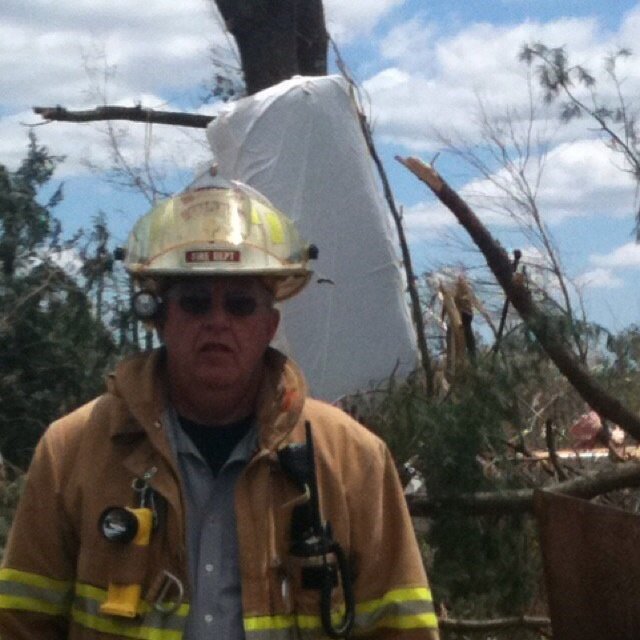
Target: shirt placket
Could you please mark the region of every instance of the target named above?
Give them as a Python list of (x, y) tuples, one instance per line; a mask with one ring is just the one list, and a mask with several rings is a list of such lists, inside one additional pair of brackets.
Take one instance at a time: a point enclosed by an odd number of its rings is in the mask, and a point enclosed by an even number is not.
[(187, 529), (191, 583), (194, 588), (190, 614), (184, 640), (242, 640), (244, 636), (234, 498), (235, 485), (257, 442), (256, 429), (251, 430), (236, 447), (215, 479), (207, 464), (188, 437), (182, 432), (174, 418), (174, 443), (187, 495)]

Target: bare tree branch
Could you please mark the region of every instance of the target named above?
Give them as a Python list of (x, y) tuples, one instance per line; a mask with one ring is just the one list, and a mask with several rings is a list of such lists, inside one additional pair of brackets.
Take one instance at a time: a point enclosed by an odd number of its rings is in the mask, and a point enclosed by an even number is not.
[(337, 60), (337, 66), (351, 87), (357, 100), (355, 101), (360, 125), (367, 147), (378, 172), (382, 184), (384, 196), (395, 223), (402, 255), (402, 260), (407, 280), (407, 287), (411, 303), (411, 309), (426, 385), (427, 393), (430, 397), (434, 392), (434, 376), (430, 353), (427, 343), (424, 323), (417, 285), (417, 278), (413, 269), (412, 260), (402, 221), (402, 211), (397, 207), (388, 177), (375, 145), (371, 128), (363, 109), (359, 88), (349, 72), (335, 42), (331, 41)]
[[(470, 515), (520, 513), (532, 511), (534, 489), (514, 490), (489, 492), (432, 498), (421, 496), (406, 496), (412, 516), (430, 517), (445, 509), (456, 509)], [(634, 461), (617, 465), (613, 468), (603, 469), (590, 474), (545, 487), (543, 489), (572, 496), (588, 499), (616, 490), (640, 486), (640, 464)]]
[(431, 517), (447, 510), (455, 510), (463, 512), (467, 515), (491, 515), (511, 513), (525, 513), (533, 510), (533, 489), (521, 489), (520, 490), (481, 492), (470, 494), (462, 494), (432, 498), (415, 495), (407, 495), (407, 501), (412, 517)]
[(558, 458), (554, 436), (553, 422), (549, 417), (545, 422), (545, 439), (549, 455), (549, 459), (557, 473), (559, 479), (563, 481), (567, 479), (567, 476)]
[(552, 318), (542, 313), (535, 304), (528, 289), (518, 274), (513, 274), (511, 262), (507, 253), (488, 231), (468, 205), (442, 178), (433, 168), (416, 158), (403, 158), (395, 158), (428, 186), (438, 198), (456, 217), (482, 252), (490, 268), (514, 306), (553, 362), (585, 401), (600, 415), (618, 425), (637, 440), (640, 440), (640, 417), (615, 398), (596, 382), (587, 370), (564, 345), (557, 331), (552, 324)]
[(51, 107), (33, 107), (33, 111), (47, 121), (82, 122), (113, 120), (124, 120), (128, 121), (179, 126), (195, 128), (206, 128), (209, 123), (214, 120), (214, 116), (181, 112), (159, 111), (139, 106), (133, 107), (125, 107), (104, 105), (91, 110), (71, 111), (61, 106)]

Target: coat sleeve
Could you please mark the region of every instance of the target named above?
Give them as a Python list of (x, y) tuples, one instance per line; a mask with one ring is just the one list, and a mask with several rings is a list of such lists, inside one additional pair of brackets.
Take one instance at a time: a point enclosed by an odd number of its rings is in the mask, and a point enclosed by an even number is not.
[(71, 522), (63, 507), (61, 490), (63, 482), (60, 472), (60, 458), (62, 451), (55, 451), (52, 435), (48, 430), (37, 446), (27, 477), (25, 486), (12, 526), (0, 573), (0, 637), (15, 640), (55, 640), (67, 638), (68, 623), (74, 586), (75, 562), (75, 536)]
[(356, 627), (358, 635), (379, 640), (437, 640), (439, 636), (432, 597), (419, 548), (401, 484), (391, 455), (385, 444), (378, 442), (378, 451), (367, 471), (363, 487), (351, 498), (353, 512), (351, 549), (355, 552), (355, 567)]

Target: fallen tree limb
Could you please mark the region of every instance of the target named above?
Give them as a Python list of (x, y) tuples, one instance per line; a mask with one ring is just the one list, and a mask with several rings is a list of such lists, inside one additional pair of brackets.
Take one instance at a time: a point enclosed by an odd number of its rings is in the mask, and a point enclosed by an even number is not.
[(538, 629), (548, 627), (552, 624), (549, 618), (534, 616), (517, 616), (513, 617), (484, 620), (462, 619), (439, 618), (438, 623), (440, 630), (446, 630), (464, 632), (469, 632), (476, 631), (481, 632), (495, 631), (516, 628)]
[[(411, 514), (420, 517), (431, 517), (445, 510), (457, 510), (469, 515), (498, 515), (531, 512), (533, 508), (533, 489), (522, 489), (517, 490), (486, 492), (446, 496), (435, 498), (407, 495), (407, 500)], [(584, 476), (541, 488), (576, 497), (588, 499), (616, 490), (640, 486), (640, 463), (634, 461), (617, 465), (613, 468), (609, 468)]]
[(211, 116), (182, 112), (159, 111), (139, 106), (131, 107), (110, 106), (106, 105), (91, 110), (71, 111), (61, 106), (51, 107), (34, 107), (32, 111), (49, 121), (85, 122), (112, 120), (124, 120), (128, 121), (179, 126), (195, 128), (205, 128), (215, 118)]
[(496, 239), (491, 235), (468, 205), (442, 178), (434, 169), (417, 158), (395, 158), (429, 187), (439, 200), (453, 213), (483, 254), (489, 267), (513, 305), (553, 362), (590, 407), (602, 417), (618, 425), (635, 439), (640, 441), (640, 417), (601, 387), (565, 345), (552, 323), (552, 318), (541, 312), (535, 304), (527, 287), (518, 274), (514, 274), (508, 254)]

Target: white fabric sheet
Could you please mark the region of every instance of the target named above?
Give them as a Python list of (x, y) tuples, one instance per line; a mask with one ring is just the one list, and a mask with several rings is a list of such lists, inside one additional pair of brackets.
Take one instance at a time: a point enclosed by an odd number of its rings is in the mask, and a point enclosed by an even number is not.
[(319, 260), (313, 263), (315, 271), (311, 284), (297, 297), (282, 304), (283, 322), (276, 344), (300, 363), (314, 396), (333, 401), (346, 394), (371, 387), (392, 374), (403, 375), (416, 368), (418, 350), (406, 300), (404, 280), (396, 250), (395, 234), (385, 201), (381, 197), (371, 161), (360, 127), (348, 84), (339, 76), (321, 77), (297, 77), (229, 105), (209, 126), (207, 133), (221, 175), (246, 182), (266, 195), (275, 205), (296, 221), (303, 236), (319, 247)]

